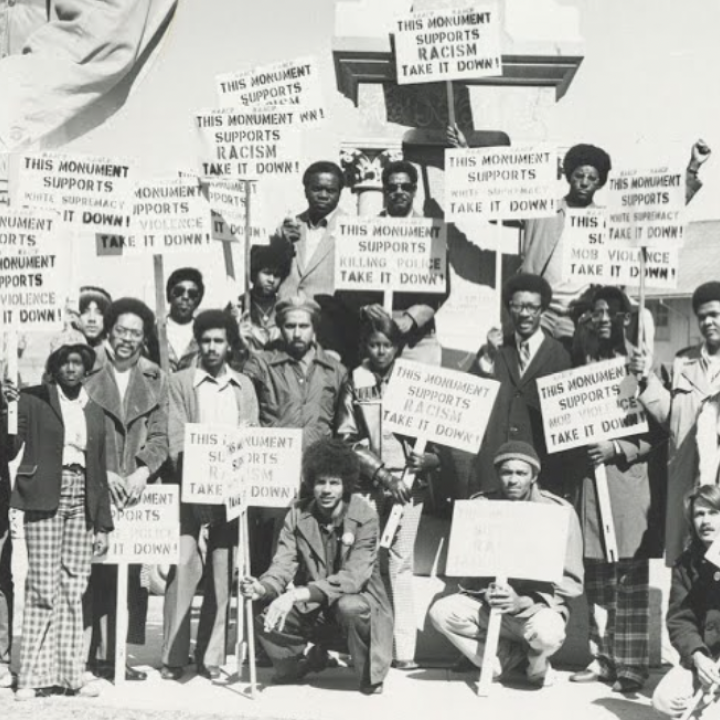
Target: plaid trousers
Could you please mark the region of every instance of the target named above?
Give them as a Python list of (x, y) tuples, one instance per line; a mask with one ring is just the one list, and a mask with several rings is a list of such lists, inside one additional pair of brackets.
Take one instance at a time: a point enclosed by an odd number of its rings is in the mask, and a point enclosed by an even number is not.
[(590, 650), (602, 672), (611, 678), (625, 678), (641, 682), (647, 678), (649, 661), (649, 560), (621, 559), (616, 564), (585, 558), (585, 591), (589, 607), (590, 633)]
[(88, 529), (85, 508), (85, 472), (63, 469), (59, 507), (52, 512), (26, 511), (24, 520), (28, 560), (18, 688), (36, 688), (58, 686), (70, 689), (81, 688), (84, 668), (82, 598), (90, 573), (93, 539), (92, 529)]

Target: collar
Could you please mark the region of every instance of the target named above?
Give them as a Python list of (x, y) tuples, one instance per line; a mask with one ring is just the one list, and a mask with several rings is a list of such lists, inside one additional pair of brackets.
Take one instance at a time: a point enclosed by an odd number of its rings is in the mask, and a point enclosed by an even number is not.
[(539, 327), (533, 335), (528, 340), (521, 340), (517, 333), (513, 334), (518, 351), (522, 343), (527, 343), (532, 357), (538, 350), (544, 338), (543, 329)]
[(326, 228), (333, 223), (339, 210), (339, 206), (326, 215), (316, 224), (312, 223), (309, 216), (309, 210), (306, 210), (297, 217), (307, 224), (308, 228), (312, 230), (315, 229)]
[(240, 380), (236, 372), (225, 363), (224, 370), (220, 376), (214, 377), (201, 367), (198, 366), (195, 370), (193, 378), (193, 387), (197, 388), (204, 382), (209, 382), (217, 385), (223, 387), (232, 383), (240, 386)]
[(336, 530), (342, 527), (346, 516), (349, 504), (348, 501), (341, 500), (341, 507), (340, 511), (336, 517), (332, 518), (330, 522), (326, 521), (319, 509), (315, 500), (313, 499), (309, 507), (309, 510), (320, 526), (327, 527), (331, 526)]
[(700, 354), (701, 360), (709, 366), (720, 364), (720, 355), (716, 356), (710, 355), (707, 349), (706, 343), (704, 341), (700, 348)]
[[(277, 365), (287, 363), (301, 363), (283, 349), (276, 349), (272, 351), (272, 355), (268, 360), (269, 365)], [(330, 358), (326, 354), (321, 346), (314, 344), (315, 352), (311, 362), (322, 365), (329, 369), (333, 369), (333, 365)]]
[(77, 398), (73, 400), (69, 399), (64, 393), (61, 387), (57, 384), (57, 392), (60, 404), (63, 405), (67, 405), (78, 404), (83, 410), (89, 401), (89, 397), (84, 387), (81, 387), (80, 392)]

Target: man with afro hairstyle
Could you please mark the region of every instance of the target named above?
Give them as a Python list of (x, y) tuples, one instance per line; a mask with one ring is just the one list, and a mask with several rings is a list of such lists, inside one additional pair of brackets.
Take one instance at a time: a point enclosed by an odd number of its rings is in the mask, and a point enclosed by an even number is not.
[[(241, 591), (246, 598), (263, 601), (267, 606), (255, 620), (260, 640), (275, 669), (274, 683), (286, 684), (300, 682), (308, 672), (322, 670), (327, 666), (326, 648), (348, 646), (360, 692), (370, 695), (380, 693), (392, 659), (392, 612), (377, 562), (379, 525), (376, 511), (365, 499), (354, 493), (359, 477), (359, 461), (351, 448), (338, 438), (316, 441), (305, 450), (303, 458), (303, 481), (310, 496), (297, 502), (287, 515), (271, 566), (260, 578), (246, 577), (241, 581)], [(306, 657), (304, 651), (310, 641), (319, 647)]]

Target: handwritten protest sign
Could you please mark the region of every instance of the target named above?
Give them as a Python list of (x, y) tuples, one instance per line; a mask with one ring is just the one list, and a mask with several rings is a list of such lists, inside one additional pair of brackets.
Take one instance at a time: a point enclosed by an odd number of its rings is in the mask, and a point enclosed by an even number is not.
[(155, 563), (176, 564), (179, 559), (179, 507), (178, 488), (177, 485), (147, 486), (138, 504), (119, 511), (113, 504), (111, 508), (113, 519), (114, 529), (109, 536), (109, 550), (106, 556), (92, 559), (96, 563), (112, 564), (127, 563)]
[(270, 176), (299, 174), (301, 168), (302, 148), (301, 135), (298, 131), (299, 121), (299, 110), (293, 106), (266, 106), (249, 109), (227, 109), (213, 110), (196, 114), (195, 123), (197, 134), (200, 168), (200, 175), (204, 177), (259, 178)]
[(231, 426), (197, 423), (187, 423), (185, 427), (184, 448), (182, 467), (182, 502), (217, 505), (223, 505), (230, 480), (230, 467), (227, 457), (227, 446), (234, 438), (238, 428)]
[(459, 149), (446, 150), (445, 205), (446, 219), (453, 221), (467, 219), (518, 219), (553, 216), (556, 211), (557, 164), (555, 148), (543, 145), (527, 147), (506, 147)]
[(335, 288), (347, 290), (393, 290), (397, 292), (444, 292), (446, 288), (447, 256), (445, 224), (440, 221), (421, 218), (404, 219), (386, 218), (350, 218), (338, 220), (337, 231), (338, 239), (335, 248)]
[(168, 180), (143, 181), (135, 187), (130, 230), (131, 236), (127, 245), (128, 254), (147, 254), (162, 255), (193, 250), (200, 250), (211, 244), (210, 230), (211, 226), (210, 206), (197, 179), (192, 177), (182, 177)]
[(641, 404), (637, 399), (637, 379), (627, 371), (626, 358), (620, 357), (542, 377), (537, 380), (547, 451), (552, 453), (603, 441), (648, 432), (647, 420)]
[(474, 5), (464, 8), (429, 10), (410, 14), (397, 19), (395, 25), (395, 47), (397, 80), (398, 84), (426, 83), (443, 80), (464, 79), (502, 75), (501, 54), (501, 30), (499, 13), (495, 5)]
[(227, 518), (231, 519), (239, 515), (246, 506), (287, 508), (297, 497), (300, 481), (302, 430), (290, 428), (269, 428), (247, 427), (239, 430), (229, 444), (228, 456), (233, 464), (231, 489), (226, 498)]
[(120, 234), (129, 227), (135, 170), (131, 163), (122, 160), (83, 155), (75, 155), (47, 152), (21, 155), (18, 172), (16, 205), (51, 208), (63, 212), (63, 221), (93, 232)]
[(325, 106), (318, 63), (314, 57), (302, 57), (290, 61), (257, 67), (247, 71), (222, 74), (216, 77), (216, 87), (221, 107), (236, 107), (248, 108), (258, 105), (292, 105), (298, 108), (298, 122), (303, 125), (317, 125), (326, 119)]
[(683, 245), (684, 229), (685, 190), (684, 173), (681, 169), (663, 167), (658, 169), (646, 170), (629, 169), (617, 171), (608, 184), (608, 233), (610, 241), (625, 240), (638, 247), (679, 247)]
[[(557, 583), (563, 576), (567, 537), (571, 510), (568, 506), (515, 501), (474, 499), (476, 500), (457, 500), (454, 505), (446, 568), (446, 575), (457, 577), (504, 577)], [(528, 538), (532, 538), (532, 551), (528, 546)]]
[(400, 359), (395, 364), (383, 403), (383, 429), (414, 437), (422, 437), (430, 441), (469, 452), (478, 452), (499, 387), (499, 382), (473, 376), (460, 372)]
[(23, 332), (38, 331), (56, 331), (62, 328), (63, 311), (71, 290), (71, 236), (60, 220), (59, 214), (46, 210), (18, 210), (3, 208), (0, 212), (0, 308), (3, 324), (22, 326)]
[[(605, 211), (598, 209), (579, 210), (568, 208), (565, 214), (565, 224), (562, 237), (562, 275), (565, 280), (571, 279), (590, 283), (626, 286), (638, 284), (640, 271), (640, 250), (630, 241), (619, 239), (610, 242), (605, 225)], [(679, 263), (679, 253), (676, 247), (650, 249), (646, 252), (645, 265), (645, 282), (647, 286), (666, 288), (676, 288)]]
[[(223, 180), (213, 180), (206, 183), (208, 198), (211, 210), (211, 235), (213, 240), (229, 242), (243, 242), (246, 230), (246, 214), (247, 202), (246, 183)], [(262, 195), (258, 194), (258, 183), (254, 180), (250, 185), (250, 197), (252, 205), (250, 236), (251, 244), (268, 244), (271, 231), (265, 220), (264, 204)]]

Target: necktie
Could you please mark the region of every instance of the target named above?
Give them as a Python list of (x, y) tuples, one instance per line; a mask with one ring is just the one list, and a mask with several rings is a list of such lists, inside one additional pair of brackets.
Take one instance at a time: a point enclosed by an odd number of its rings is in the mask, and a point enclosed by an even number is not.
[(524, 342), (519, 344), (519, 367), (521, 376), (525, 371), (530, 361), (530, 352), (529, 343)]

